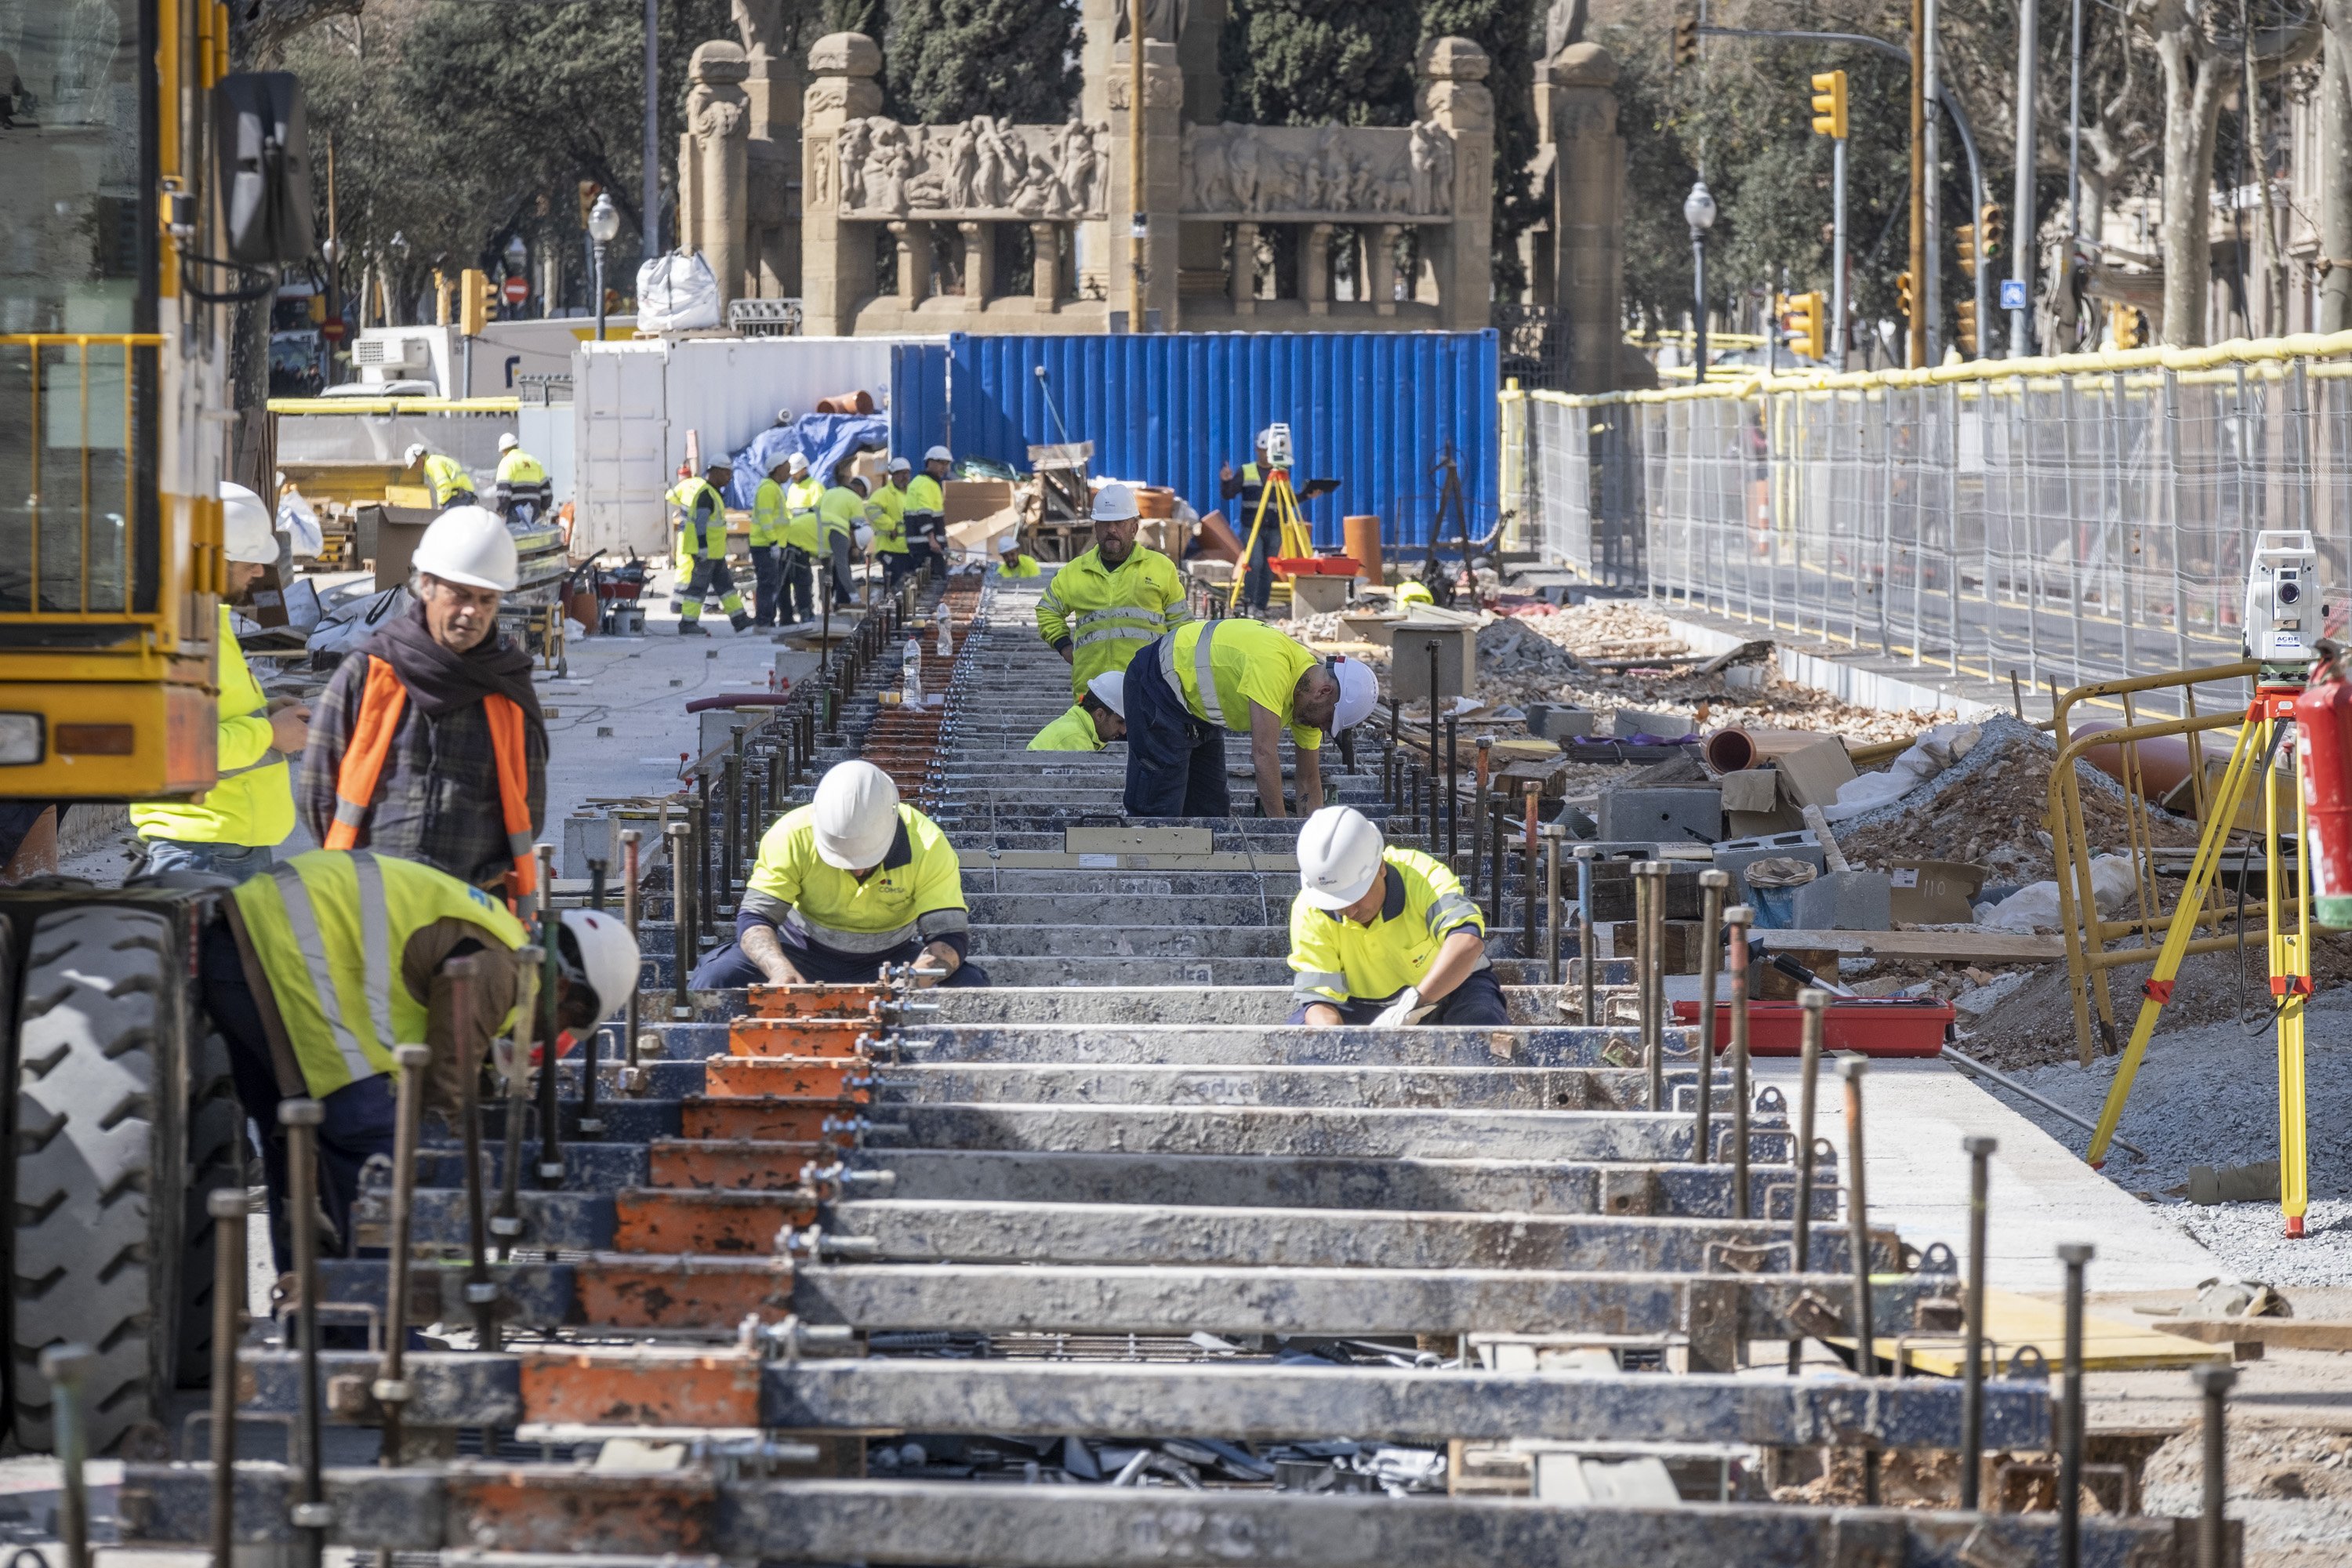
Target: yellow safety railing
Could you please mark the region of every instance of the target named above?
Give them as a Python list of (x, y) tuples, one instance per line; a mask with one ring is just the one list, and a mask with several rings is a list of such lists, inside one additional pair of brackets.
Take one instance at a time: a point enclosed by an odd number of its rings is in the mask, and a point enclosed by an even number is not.
[[(157, 614), (163, 563), (155, 558), (161, 525), (156, 493), (156, 465), (161, 445), (157, 414), (159, 333), (32, 333), (0, 335), (0, 424), (16, 426), (13, 435), (0, 435), (0, 622), (122, 621)], [(141, 576), (142, 552), (151, 575)]]

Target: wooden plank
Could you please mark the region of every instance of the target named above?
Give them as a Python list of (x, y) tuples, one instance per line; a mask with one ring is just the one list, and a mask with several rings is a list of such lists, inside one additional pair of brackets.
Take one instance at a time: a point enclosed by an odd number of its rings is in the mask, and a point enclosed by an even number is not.
[[(2084, 1352), (2085, 1370), (2108, 1372), (2179, 1368), (2231, 1361), (2231, 1344), (2205, 1345), (2129, 1321), (2085, 1312)], [(2020, 1346), (2038, 1347), (2055, 1377), (2062, 1361), (2064, 1342), (2063, 1302), (1990, 1289), (1985, 1308), (1990, 1374), (1998, 1375)], [(1965, 1341), (1954, 1338), (1909, 1337), (1901, 1351), (1908, 1368), (1956, 1378), (1964, 1369)], [(1876, 1337), (1873, 1341), (1878, 1355), (1890, 1363), (1898, 1352), (1892, 1337)], [(1827, 1342), (1851, 1350), (1851, 1337)]]
[(1754, 933), (1772, 949), (1806, 948), (1833, 951), (1841, 956), (1866, 956), (1890, 959), (2013, 963), (2054, 963), (2064, 961), (2063, 939), (2057, 935), (1960, 931), (1881, 931), (1760, 929)]
[(2352, 1321), (2300, 1320), (2267, 1317), (2230, 1317), (2205, 1319), (2174, 1318), (2151, 1320), (2151, 1326), (2160, 1331), (2207, 1343), (2242, 1346), (2248, 1343), (2283, 1349), (2304, 1349), (2336, 1352), (2352, 1351)]

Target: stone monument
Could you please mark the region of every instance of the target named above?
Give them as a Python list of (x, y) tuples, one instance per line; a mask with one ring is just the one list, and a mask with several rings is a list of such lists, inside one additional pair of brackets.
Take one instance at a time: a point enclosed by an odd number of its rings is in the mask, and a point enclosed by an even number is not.
[[(1547, 216), (1538, 230), (1526, 239), (1529, 303), (1552, 310), (1568, 336), (1568, 391), (1595, 394), (1641, 383), (1646, 374), (1629, 384), (1622, 324), (1625, 144), (1617, 129), (1616, 65), (1600, 44), (1579, 41), (1566, 44), (1539, 67), (1535, 91), (1539, 145), (1534, 171)], [(1638, 372), (1647, 373), (1647, 363), (1633, 355)]]

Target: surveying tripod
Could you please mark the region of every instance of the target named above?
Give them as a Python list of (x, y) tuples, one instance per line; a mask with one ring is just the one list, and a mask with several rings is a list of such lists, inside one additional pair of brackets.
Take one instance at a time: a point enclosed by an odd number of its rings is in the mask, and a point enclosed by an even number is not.
[(1300, 513), (1297, 499), (1291, 484), (1287, 467), (1272, 467), (1263, 486), (1239, 564), (1229, 590), (1227, 611), (1231, 613), (1239, 603), (1269, 506), (1274, 507), (1279, 531), (1279, 545), (1269, 553), (1287, 558), (1302, 558), (1313, 555), (1312, 535)]
[[(2301, 752), (2296, 747), (2291, 779), (2295, 855), (2294, 930), (2282, 929), (2281, 779), (2273, 763), (2294, 722), (2295, 701), (2305, 687), (2305, 670), (2266, 668), (2262, 673), (2200, 839), (2188, 879), (2145, 989), (2145, 996), (2086, 1152), (2090, 1164), (2101, 1166), (2162, 1008), (2171, 998), (2178, 972), (2223, 858), (2225, 847), (2247, 793), (2259, 781), (2263, 792), (2263, 898), (2269, 981), (2277, 1032), (2281, 1206), (2289, 1237), (2303, 1237), (2308, 1199), (2305, 1091), (2305, 1005), (2312, 989), (2309, 864), (2302, 847), (2309, 841)], [(2241, 856), (2242, 886), (2247, 858)]]

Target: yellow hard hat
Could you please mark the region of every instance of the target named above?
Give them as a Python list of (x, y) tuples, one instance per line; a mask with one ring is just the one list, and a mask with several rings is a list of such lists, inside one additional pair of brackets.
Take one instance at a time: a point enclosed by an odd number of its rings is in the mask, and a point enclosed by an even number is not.
[(1425, 584), (1416, 580), (1410, 580), (1397, 586), (1393, 596), (1396, 604), (1405, 606), (1421, 604), (1433, 604), (1433, 595)]

